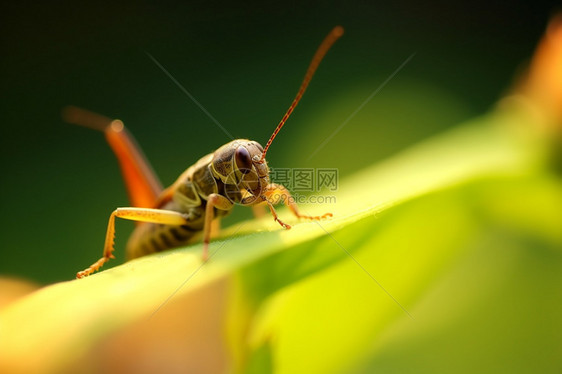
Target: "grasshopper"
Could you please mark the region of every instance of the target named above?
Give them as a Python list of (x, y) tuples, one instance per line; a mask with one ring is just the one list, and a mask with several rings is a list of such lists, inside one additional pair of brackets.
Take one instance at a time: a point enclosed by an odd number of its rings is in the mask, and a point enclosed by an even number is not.
[(109, 217), (102, 257), (86, 269), (77, 273), (77, 278), (83, 278), (97, 271), (114, 256), (115, 217), (137, 222), (136, 227), (128, 241), (126, 251), (130, 259), (180, 246), (192, 242), (196, 234), (203, 232), (203, 246), (202, 261), (207, 261), (209, 257), (209, 244), (213, 226), (217, 227), (218, 220), (229, 213), (236, 204), (253, 207), (267, 205), (274, 219), (285, 229), (291, 229), (290, 225), (282, 221), (276, 213), (274, 205), (283, 202), (297, 218), (316, 220), (332, 217), (331, 212), (320, 216), (309, 216), (300, 213), (289, 192), (284, 186), (270, 182), (269, 171), (265, 156), (274, 139), (298, 103), (309, 84), (320, 62), (333, 44), (343, 33), (343, 28), (337, 25), (325, 38), (314, 55), (296, 96), (265, 146), (261, 146), (258, 142), (246, 139), (233, 140), (207, 155), (185, 170), (172, 185), (164, 189), (155, 173), (121, 120), (110, 118), (72, 106), (63, 109), (63, 117), (67, 122), (93, 128), (104, 132), (107, 141), (118, 159), (132, 207), (116, 208)]

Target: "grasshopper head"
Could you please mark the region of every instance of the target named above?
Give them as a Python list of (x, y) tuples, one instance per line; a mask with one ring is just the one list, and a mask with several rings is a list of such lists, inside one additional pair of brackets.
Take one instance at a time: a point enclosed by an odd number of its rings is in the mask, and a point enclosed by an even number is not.
[(245, 201), (245, 206), (257, 202), (263, 191), (269, 183), (269, 169), (266, 162), (260, 162), (263, 152), (263, 148), (258, 142), (246, 139), (238, 139), (228, 143), (215, 151), (212, 163), (212, 168), (214, 175), (224, 183), (226, 195), (234, 201), (239, 202)]

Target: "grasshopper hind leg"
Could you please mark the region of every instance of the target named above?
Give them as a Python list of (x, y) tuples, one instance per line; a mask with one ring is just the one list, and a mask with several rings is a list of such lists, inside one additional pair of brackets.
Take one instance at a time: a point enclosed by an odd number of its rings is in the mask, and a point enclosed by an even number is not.
[(162, 186), (156, 174), (133, 137), (127, 130), (122, 121), (116, 119), (112, 119), (90, 111), (72, 106), (68, 106), (63, 111), (63, 118), (66, 122), (83, 126), (103, 132), (107, 141), (114, 153), (119, 163), (131, 204), (136, 207), (157, 207), (158, 199), (163, 190)]

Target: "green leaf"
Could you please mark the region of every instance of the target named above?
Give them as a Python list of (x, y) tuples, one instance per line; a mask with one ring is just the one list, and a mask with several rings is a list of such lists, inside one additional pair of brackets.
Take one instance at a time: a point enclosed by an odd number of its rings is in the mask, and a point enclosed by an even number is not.
[[(539, 292), (548, 292), (559, 300), (561, 287), (553, 286), (561, 279), (553, 270), (560, 265), (561, 190), (559, 180), (548, 176), (545, 165), (548, 146), (536, 126), (538, 120), (521, 102), (513, 101), (495, 112), (414, 147), (386, 161), (366, 169), (340, 183), (334, 206), (302, 206), (304, 213), (317, 214), (330, 210), (335, 218), (319, 222), (303, 222), (284, 232), (274, 222), (252, 221), (234, 225), (211, 245), (212, 260), (203, 265), (200, 260), (201, 245), (147, 256), (83, 279), (50, 285), (0, 310), (0, 368), (14, 372), (60, 372), (87, 359), (98, 346), (112, 339), (127, 326), (143, 326), (153, 334), (172, 311), (194, 324), (187, 330), (194, 341), (210, 340), (209, 347), (227, 346), (222, 354), (225, 366), (241, 372), (318, 373), (350, 371), (423, 372), (479, 371), (483, 368), (518, 370), (536, 362), (521, 355), (508, 366), (486, 366), (496, 353), (505, 364), (513, 351), (529, 354), (556, 342), (536, 318), (559, 314), (561, 305), (552, 305)], [(206, 318), (214, 318), (212, 326), (221, 326), (215, 335), (195, 331), (196, 324), (205, 324)], [(535, 314), (514, 301), (519, 297), (551, 311)], [(560, 362), (554, 358), (555, 349), (542, 352), (545, 370)], [(527, 286), (520, 280), (521, 289), (505, 284), (516, 279), (518, 271), (533, 281)], [(193, 305), (207, 305), (208, 310), (190, 320)], [(120, 354), (136, 356), (135, 342), (152, 339), (149, 335), (131, 343), (131, 349)], [(520, 350), (510, 343), (513, 337), (529, 339)], [(192, 355), (191, 362), (205, 365), (209, 357)], [(510, 329), (528, 320), (533, 320), (516, 335)], [(482, 339), (492, 343), (484, 348), (477, 346)], [(226, 302), (205, 304), (213, 297)], [(454, 346), (456, 333), (465, 340)], [(492, 318), (485, 309), (491, 305), (495, 310)], [(525, 262), (534, 262), (535, 269), (526, 269)], [(440, 358), (439, 352), (451, 353), (451, 358)], [(472, 329), (484, 320), (481, 329)], [(407, 354), (412, 360), (399, 359)]]

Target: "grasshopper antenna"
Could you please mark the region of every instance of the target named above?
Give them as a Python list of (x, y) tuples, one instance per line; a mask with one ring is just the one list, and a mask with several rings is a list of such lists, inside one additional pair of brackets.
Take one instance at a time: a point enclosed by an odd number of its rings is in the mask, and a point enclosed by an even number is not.
[(343, 27), (339, 26), (335, 26), (325, 38), (317, 50), (310, 64), (303, 80), (297, 94), (292, 103), (271, 136), (266, 145), (262, 154), (261, 159), (257, 162), (262, 163), (264, 162), (266, 153), (272, 142), (287, 120), (297, 105), (308, 86), (317, 68), (327, 52), (336, 41), (343, 35), (344, 31)]

